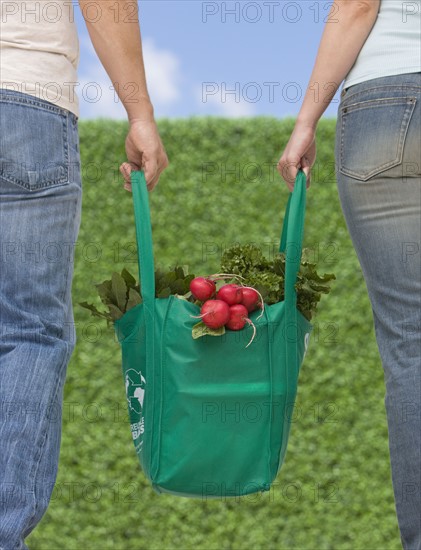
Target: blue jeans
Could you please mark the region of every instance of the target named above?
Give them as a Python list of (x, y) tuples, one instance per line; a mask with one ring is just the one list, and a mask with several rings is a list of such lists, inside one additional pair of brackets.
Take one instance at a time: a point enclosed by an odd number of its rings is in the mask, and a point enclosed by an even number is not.
[(336, 132), (335, 157), (338, 191), (346, 223), (362, 269), (372, 308), (376, 339), (384, 370), (386, 391), (385, 402), (388, 424), (391, 467), (396, 509), (403, 547), (407, 550), (421, 550), (421, 508), (420, 493), (421, 471), (421, 269), (420, 256), (421, 218), (421, 72), (377, 78), (351, 86), (342, 91), (338, 112)]
[(79, 229), (81, 212), (81, 184), (77, 116), (50, 103), (22, 93), (0, 90), (0, 412), (0, 548), (6, 550), (26, 548), (24, 539), (40, 520), (46, 509), (56, 480), (61, 434), (62, 398), (67, 366), (75, 344), (75, 334), (71, 297), (74, 251)]

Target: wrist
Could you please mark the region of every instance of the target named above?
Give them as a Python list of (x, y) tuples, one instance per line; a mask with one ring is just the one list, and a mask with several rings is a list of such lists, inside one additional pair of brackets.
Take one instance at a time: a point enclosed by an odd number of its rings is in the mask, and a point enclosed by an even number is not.
[(128, 118), (130, 125), (131, 125), (137, 122), (155, 122), (154, 109), (152, 104), (149, 99), (141, 99), (135, 100), (131, 103), (125, 106), (127, 112)]
[(318, 120), (315, 119), (311, 117), (299, 114), (297, 117), (295, 126), (298, 127), (303, 128), (307, 128), (311, 129), (315, 131), (318, 123)]

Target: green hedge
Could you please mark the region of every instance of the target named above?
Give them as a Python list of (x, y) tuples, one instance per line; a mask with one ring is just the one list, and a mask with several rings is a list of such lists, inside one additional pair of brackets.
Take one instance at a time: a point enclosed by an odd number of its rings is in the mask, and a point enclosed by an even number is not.
[[(125, 266), (137, 275), (133, 214), (130, 194), (123, 190), (117, 167), (124, 159), (125, 123), (110, 121), (82, 122), (80, 128), (84, 191), (82, 224), (76, 254), (73, 290), (78, 343), (69, 367), (65, 392), (62, 447), (58, 479), (49, 511), (28, 541), (32, 549), (216, 549), (399, 549), (400, 545), (393, 499), (388, 453), (383, 374), (375, 340), (370, 307), (362, 274), (346, 229), (336, 191), (334, 163), (335, 120), (326, 119), (318, 127), (318, 154), (309, 193), (304, 246), (312, 248), (322, 271), (335, 272), (338, 277), (330, 296), (323, 299), (314, 323), (315, 329), (301, 374), (295, 417), (285, 463), (272, 492), (233, 500), (203, 501), (156, 495), (144, 480), (133, 447), (127, 417), (119, 347), (112, 330), (93, 319), (76, 303), (96, 298), (93, 285)], [(161, 120), (159, 126), (171, 163), (154, 192), (150, 194), (156, 262), (161, 265), (187, 263), (196, 274), (213, 274), (223, 248), (235, 242), (257, 242), (268, 252), (278, 243), (288, 191), (276, 174), (275, 166), (293, 128), (294, 119), (255, 118), (251, 119), (194, 118), (185, 120)]]

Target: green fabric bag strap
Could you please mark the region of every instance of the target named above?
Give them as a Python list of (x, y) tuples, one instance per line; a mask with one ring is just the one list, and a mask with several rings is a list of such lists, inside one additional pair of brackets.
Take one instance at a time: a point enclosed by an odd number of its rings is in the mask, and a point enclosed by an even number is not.
[(146, 182), (143, 171), (131, 171), (131, 179), (134, 207), (139, 272), (140, 276), (141, 293), (145, 309), (153, 311), (154, 307), (155, 293), (155, 274), (152, 234), (148, 192)]
[(306, 202), (306, 177), (303, 171), (300, 169), (297, 174), (293, 191), (289, 197), (284, 218), (282, 233), (279, 251), (286, 254), (286, 269), (284, 286), (285, 292), (285, 300), (287, 308), (296, 308), (297, 298), (295, 287), (300, 266), (302, 250)]
[[(143, 302), (143, 306), (145, 323), (145, 352), (149, 362), (145, 375), (152, 389), (154, 384), (153, 377), (149, 377), (149, 373), (154, 373), (155, 343), (154, 331), (155, 323), (155, 275), (152, 234), (148, 192), (147, 186), (143, 171), (135, 171), (131, 173), (131, 179), (134, 207), (137, 247), (138, 261), (140, 280), (140, 289)], [(149, 452), (152, 453), (152, 445)], [(150, 455), (149, 459), (151, 462), (152, 458)]]
[[(298, 365), (298, 349), (297, 344), (299, 337), (298, 318), (296, 305), (297, 303), (297, 296), (295, 288), (296, 283), (301, 261), (304, 226), (306, 199), (306, 178), (303, 171), (299, 170), (296, 177), (293, 191), (289, 196), (284, 219), (279, 251), (286, 254), (286, 261), (284, 287), (285, 295), (285, 319), (286, 317), (285, 332), (286, 360), (287, 362), (285, 374), (288, 379), (293, 372), (294, 366)], [(285, 439), (281, 451), (281, 456), (285, 453), (287, 441)], [(291, 401), (292, 396), (288, 397)], [(287, 417), (285, 415), (284, 423)], [(284, 415), (287, 414), (285, 410)]]
[[(293, 192), (289, 196), (285, 214), (279, 251), (286, 253), (285, 294), (286, 309), (289, 313), (296, 308), (296, 296), (295, 285), (300, 265), (303, 237), (306, 200), (306, 178), (304, 172), (300, 169), (297, 174)], [(141, 292), (146, 314), (153, 317), (155, 294), (154, 257), (148, 191), (143, 171), (132, 171), (131, 178), (134, 207), (139, 270), (141, 285)]]

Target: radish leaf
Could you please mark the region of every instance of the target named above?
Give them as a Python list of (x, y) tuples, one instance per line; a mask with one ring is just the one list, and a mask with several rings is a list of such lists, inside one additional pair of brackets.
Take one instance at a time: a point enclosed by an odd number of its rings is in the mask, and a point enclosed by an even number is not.
[(224, 326), (218, 329), (212, 329), (210, 328), (201, 321), (192, 327), (192, 335), (193, 339), (197, 339), (201, 337), (206, 335), (215, 336), (220, 336), (224, 334), (225, 334), (225, 328)]

